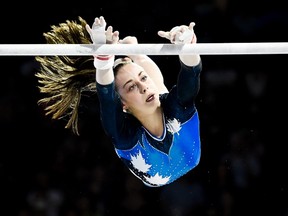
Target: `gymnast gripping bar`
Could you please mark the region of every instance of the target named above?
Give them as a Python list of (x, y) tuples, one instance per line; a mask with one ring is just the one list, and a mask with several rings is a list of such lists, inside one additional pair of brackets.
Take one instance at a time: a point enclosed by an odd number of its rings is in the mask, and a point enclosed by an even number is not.
[(171, 55), (190, 54), (213, 55), (239, 55), (262, 54), (288, 54), (288, 42), (259, 42), (255, 43), (208, 43), (186, 44), (181, 45), (171, 44), (4, 44), (0, 45), (0, 56), (55, 56), (59, 55), (68, 56), (90, 56), (96, 54), (102, 54), (127, 55), (131, 54), (160, 55)]

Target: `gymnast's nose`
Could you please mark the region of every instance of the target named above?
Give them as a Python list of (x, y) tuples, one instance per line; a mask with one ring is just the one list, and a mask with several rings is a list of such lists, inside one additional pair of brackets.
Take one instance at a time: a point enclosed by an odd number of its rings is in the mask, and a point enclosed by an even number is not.
[(142, 94), (146, 93), (146, 92), (148, 88), (148, 86), (146, 84), (142, 83), (139, 84), (140, 91)]

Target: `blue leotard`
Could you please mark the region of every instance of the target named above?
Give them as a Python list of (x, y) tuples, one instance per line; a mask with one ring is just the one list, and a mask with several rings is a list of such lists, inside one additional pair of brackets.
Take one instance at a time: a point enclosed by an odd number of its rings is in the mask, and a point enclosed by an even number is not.
[(156, 137), (149, 133), (140, 123), (136, 118), (129, 114), (124, 113), (122, 107), (120, 99), (115, 91), (114, 82), (108, 85), (102, 85), (97, 82), (97, 90), (100, 103), (101, 120), (105, 131), (112, 140), (117, 155), (126, 165), (135, 176), (142, 180), (144, 184), (153, 187), (159, 187), (171, 183), (191, 170), (199, 163), (201, 152), (199, 121), (198, 113), (195, 104), (195, 98), (198, 94), (200, 83), (200, 73), (202, 69), (202, 62), (192, 68), (185, 65), (180, 61), (181, 66), (177, 81), (177, 85), (173, 86), (169, 92), (159, 96), (164, 115), (163, 116), (165, 125), (163, 134), (161, 138)]

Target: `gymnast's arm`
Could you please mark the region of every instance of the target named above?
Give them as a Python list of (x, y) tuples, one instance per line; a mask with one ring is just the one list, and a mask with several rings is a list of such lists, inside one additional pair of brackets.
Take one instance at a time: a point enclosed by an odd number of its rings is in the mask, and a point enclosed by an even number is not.
[(181, 67), (177, 82), (177, 97), (180, 103), (184, 106), (188, 106), (193, 104), (198, 93), (200, 88), (200, 74), (202, 70), (202, 64), (201, 59), (198, 64), (194, 66), (188, 66), (181, 61), (180, 60)]
[[(115, 92), (115, 81), (113, 68), (115, 56), (113, 55), (94, 55), (94, 66), (96, 69), (96, 85), (98, 96), (100, 102), (100, 106), (101, 120), (106, 132), (111, 135), (111, 131), (116, 131), (115, 128), (119, 125), (116, 125), (114, 119), (116, 119), (116, 113), (121, 113), (122, 109), (121, 102), (118, 96)], [(85, 26), (93, 42), (94, 43), (98, 43), (117, 44), (119, 40), (119, 31), (113, 31), (112, 26), (108, 26), (107, 30), (105, 30), (106, 26), (106, 22), (103, 16), (99, 17), (96, 17), (91, 27), (88, 25)], [(99, 42), (98, 40), (102, 38)]]
[[(194, 54), (192, 55), (179, 55), (181, 67), (177, 82), (177, 96), (180, 103), (184, 106), (190, 105), (194, 103), (195, 98), (199, 92), (200, 82), (200, 73), (202, 69), (202, 64), (201, 59), (199, 54)], [(188, 26), (184, 25), (174, 27), (169, 31), (158, 31), (158, 36), (168, 39), (171, 43), (176, 44), (191, 44), (189, 43), (195, 44), (197, 41), (196, 35), (193, 29), (196, 23), (192, 22)]]
[[(183, 105), (188, 105), (194, 102), (200, 88), (200, 74), (202, 70), (202, 63), (201, 58), (199, 54), (195, 54), (191, 55), (179, 55), (180, 62), (181, 66), (180, 72), (178, 76), (177, 85), (177, 92), (178, 98)], [(192, 33), (192, 40), (189, 42), (189, 40), (185, 43), (189, 43), (195, 44), (197, 43), (197, 39), (196, 35), (193, 30)], [(195, 24), (191, 22), (188, 28), (192, 30)]]

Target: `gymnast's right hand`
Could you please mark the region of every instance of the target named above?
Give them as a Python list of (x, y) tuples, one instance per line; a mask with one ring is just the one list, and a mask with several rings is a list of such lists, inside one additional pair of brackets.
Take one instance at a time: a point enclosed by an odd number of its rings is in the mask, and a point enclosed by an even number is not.
[[(87, 23), (86, 28), (87, 32), (89, 33), (90, 37), (93, 42), (93, 44), (111, 44), (118, 43), (119, 39), (119, 32), (117, 31), (113, 32), (113, 30), (112, 26), (107, 27), (107, 31), (105, 30), (106, 26), (106, 22), (103, 16), (98, 17), (100, 18), (96, 17), (92, 26), (92, 29)], [(96, 69), (105, 70), (110, 69), (113, 67), (115, 56), (111, 54), (110, 55), (106, 54), (96, 54), (98, 55), (93, 55), (94, 57), (94, 66)]]

